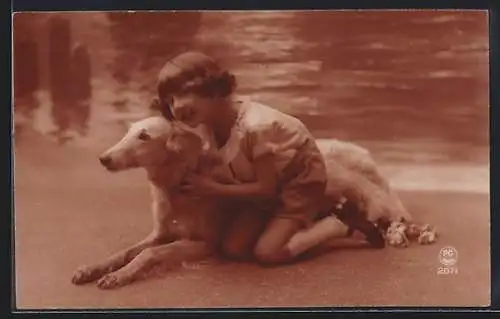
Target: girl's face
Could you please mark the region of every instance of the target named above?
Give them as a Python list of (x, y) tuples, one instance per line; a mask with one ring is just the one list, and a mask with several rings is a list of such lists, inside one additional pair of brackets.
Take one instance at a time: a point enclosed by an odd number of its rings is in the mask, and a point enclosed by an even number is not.
[(213, 112), (212, 107), (212, 99), (206, 98), (194, 93), (179, 93), (171, 96), (168, 101), (173, 114), (175, 118), (193, 128), (198, 126), (201, 124), (206, 123), (210, 120), (210, 116)]

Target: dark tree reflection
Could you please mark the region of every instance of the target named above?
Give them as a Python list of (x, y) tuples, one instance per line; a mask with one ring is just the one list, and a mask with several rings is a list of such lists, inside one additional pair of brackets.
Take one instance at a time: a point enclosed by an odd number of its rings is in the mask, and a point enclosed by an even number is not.
[(111, 12), (107, 14), (110, 24), (110, 31), (118, 54), (114, 62), (113, 75), (120, 83), (127, 84), (136, 72), (157, 71), (167, 58), (178, 52), (188, 48), (199, 28), (201, 19), (201, 13), (195, 12), (169, 12), (168, 14), (160, 12)]

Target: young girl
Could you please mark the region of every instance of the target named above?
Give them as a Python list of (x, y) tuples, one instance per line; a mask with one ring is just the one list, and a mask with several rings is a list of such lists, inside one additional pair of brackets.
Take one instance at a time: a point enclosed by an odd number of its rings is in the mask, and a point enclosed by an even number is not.
[(322, 207), (327, 179), (325, 163), (312, 135), (298, 119), (263, 104), (233, 95), (236, 85), (234, 76), (220, 68), (214, 60), (200, 52), (188, 52), (175, 57), (165, 64), (159, 75), (158, 89), (161, 111), (166, 117), (180, 121), (194, 128), (201, 124), (208, 129), (211, 144), (239, 183), (230, 185), (222, 184), (202, 176), (188, 176), (182, 190), (198, 195), (220, 196), (229, 199), (237, 200), (245, 210), (235, 212), (222, 246), (229, 256), (244, 258), (251, 254), (263, 263), (282, 263), (292, 261), (300, 254), (327, 238), (345, 235), (348, 227), (332, 216), (315, 223)]

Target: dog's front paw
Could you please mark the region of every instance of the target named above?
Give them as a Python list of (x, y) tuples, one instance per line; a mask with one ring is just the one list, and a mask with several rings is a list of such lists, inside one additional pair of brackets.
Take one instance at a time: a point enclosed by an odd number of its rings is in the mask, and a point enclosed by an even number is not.
[(97, 281), (97, 286), (101, 289), (112, 289), (120, 287), (126, 285), (128, 282), (128, 280), (125, 280), (125, 278), (116, 273), (111, 273), (104, 276)]
[(86, 266), (82, 266), (77, 269), (73, 274), (72, 279), (72, 283), (76, 285), (80, 285), (92, 282), (100, 278), (102, 274), (102, 272), (99, 268), (95, 267)]

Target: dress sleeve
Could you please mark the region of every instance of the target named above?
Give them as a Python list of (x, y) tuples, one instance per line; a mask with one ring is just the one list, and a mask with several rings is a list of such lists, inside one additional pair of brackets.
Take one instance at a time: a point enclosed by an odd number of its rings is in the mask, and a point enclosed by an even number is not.
[(255, 159), (265, 155), (275, 154), (277, 150), (276, 139), (276, 130), (274, 125), (262, 125), (252, 129), (248, 133), (249, 137), (248, 142), (248, 147), (253, 159)]

